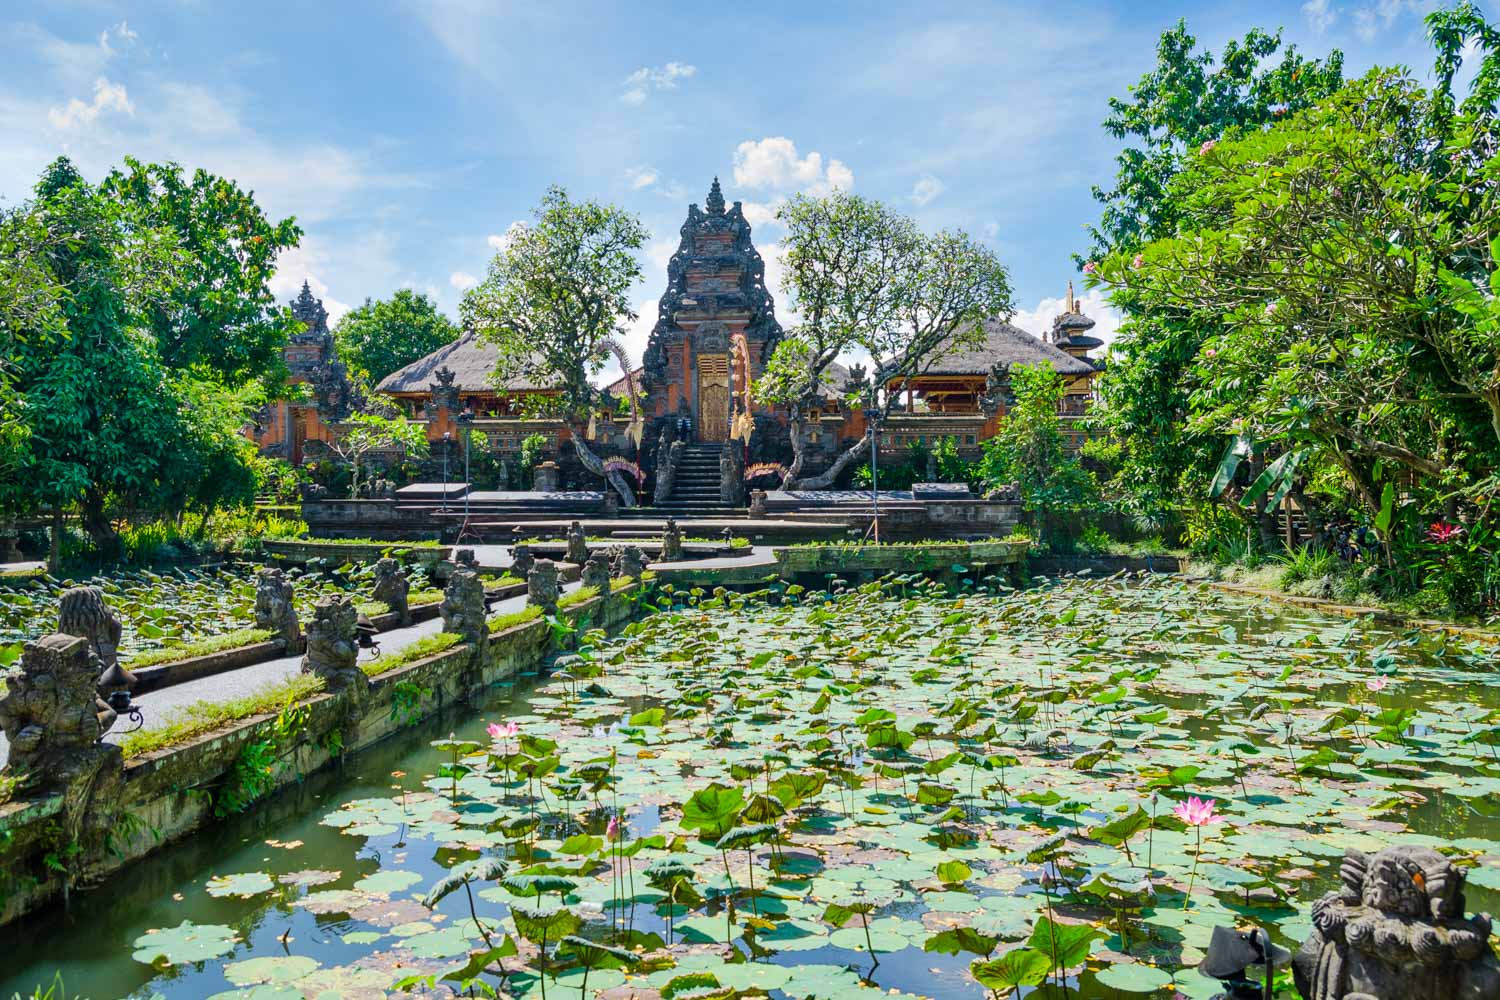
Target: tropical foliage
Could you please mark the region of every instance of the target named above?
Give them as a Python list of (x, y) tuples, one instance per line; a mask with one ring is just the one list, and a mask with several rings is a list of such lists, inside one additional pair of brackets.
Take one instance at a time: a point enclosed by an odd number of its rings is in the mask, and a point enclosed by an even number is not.
[(332, 330), (340, 358), (356, 376), (373, 386), (388, 375), (457, 339), (460, 332), (427, 295), (402, 287), (386, 300), (367, 300), (340, 318)]

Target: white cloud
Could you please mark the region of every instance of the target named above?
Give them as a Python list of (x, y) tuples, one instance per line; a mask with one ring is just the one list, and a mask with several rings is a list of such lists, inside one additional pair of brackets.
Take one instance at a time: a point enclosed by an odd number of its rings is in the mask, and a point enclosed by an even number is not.
[[(1075, 307), (1082, 313), (1095, 321), (1096, 326), (1088, 333), (1104, 341), (1106, 350), (1115, 337), (1121, 320), (1119, 315), (1109, 303), (1104, 292), (1093, 288), (1080, 297), (1075, 295)], [(1011, 320), (1012, 324), (1039, 337), (1050, 331), (1054, 319), (1064, 311), (1065, 299), (1061, 297), (1049, 297), (1041, 300), (1033, 309), (1016, 311)]]
[(930, 174), (922, 176), (915, 184), (909, 197), (912, 202), (919, 206), (925, 206), (939, 196), (946, 189), (944, 184), (940, 179)]
[(776, 199), (770, 202), (742, 202), (742, 213), (752, 227), (760, 227), (780, 224), (775, 216), (785, 199)]
[(489, 247), (498, 252), (506, 249), (514, 235), (526, 229), (528, 223), (524, 220), (515, 220), (506, 230), (503, 234), (491, 234), (486, 237), (486, 241)]
[(128, 27), (127, 21), (122, 20), (120, 23), (104, 30), (100, 35), (98, 41), (100, 48), (108, 54), (114, 54), (117, 50), (114, 45), (118, 45), (122, 48), (127, 48), (134, 44), (139, 38), (138, 33)]
[(854, 183), (853, 173), (841, 160), (830, 158), (825, 165), (823, 155), (815, 150), (804, 157), (799, 156), (794, 141), (782, 135), (755, 141), (747, 140), (739, 144), (734, 155), (734, 175), (736, 183), (742, 186), (783, 191), (803, 191), (817, 195), (825, 194), (835, 188), (850, 190)]
[(693, 77), (696, 73), (696, 66), (672, 61), (660, 67), (642, 67), (631, 74), (624, 82), (625, 89), (620, 99), (628, 104), (640, 104), (645, 102), (650, 92), (676, 88), (678, 80)]
[(1307, 0), (1302, 7), (1302, 12), (1315, 32), (1321, 34), (1328, 30), (1336, 21), (1339, 11), (1332, 6), (1331, 0)]
[(124, 85), (111, 82), (106, 77), (100, 77), (95, 80), (92, 102), (86, 103), (77, 98), (72, 98), (65, 107), (48, 109), (48, 118), (56, 128), (68, 129), (91, 124), (107, 111), (115, 111), (134, 116), (134, 109)]
[(460, 292), (466, 291), (474, 286), (478, 283), (478, 279), (472, 274), (460, 270), (452, 272), (449, 277), (449, 284), (455, 289)]
[(638, 190), (651, 186), (659, 181), (659, 173), (654, 168), (644, 167), (635, 167), (626, 169), (626, 177), (630, 182), (633, 189)]

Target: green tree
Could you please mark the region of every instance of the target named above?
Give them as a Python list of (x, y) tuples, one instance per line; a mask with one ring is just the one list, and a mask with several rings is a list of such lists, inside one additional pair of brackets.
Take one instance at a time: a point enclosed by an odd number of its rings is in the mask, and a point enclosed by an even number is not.
[(188, 178), (177, 163), (147, 164), (127, 156), (124, 169), (113, 170), (98, 187), (101, 196), (118, 201), (141, 224), (170, 232), (183, 252), (177, 281), (143, 313), (162, 362), (171, 369), (204, 368), (229, 385), (257, 379), (270, 393), (280, 389), (284, 379), (281, 351), (294, 322), (285, 308), (278, 306), (269, 286), (280, 253), (297, 245), (302, 232), (291, 218), (272, 223), (250, 193), (228, 180), (198, 169)]
[(962, 231), (923, 234), (911, 220), (879, 202), (838, 190), (825, 197), (794, 196), (777, 213), (786, 228), (783, 289), (802, 320), (777, 346), (755, 391), (762, 403), (788, 407), (794, 456), (785, 479), (787, 488), (825, 489), (869, 449), (868, 435), (841, 453), (824, 473), (804, 477), (803, 419), (828, 379), (829, 366), (840, 356), (861, 348), (872, 360), (876, 382), (851, 404), (873, 406), (883, 421), (911, 379), (928, 371), (939, 359), (983, 341), (982, 320), (1012, 311), (1010, 276), (994, 254)]
[[(1140, 78), (1127, 99), (1111, 98), (1104, 128), (1111, 135), (1128, 143), (1118, 156), (1116, 183), (1093, 191), (1102, 208), (1100, 223), (1090, 228), (1092, 243), (1087, 259), (1100, 260), (1112, 254), (1134, 255), (1142, 245), (1175, 232), (1182, 206), (1169, 190), (1173, 179), (1204, 145), (1261, 129), (1313, 105), (1336, 91), (1342, 83), (1342, 55), (1335, 50), (1324, 60), (1303, 58), (1292, 45), (1282, 49), (1281, 35), (1252, 30), (1241, 40), (1228, 42), (1219, 58), (1199, 46), (1181, 21), (1160, 36), (1156, 66)], [(1125, 447), (1119, 481), (1146, 510), (1160, 510), (1179, 496), (1183, 475), (1206, 482), (1218, 453), (1215, 442), (1187, 431), (1188, 395), (1182, 376), (1216, 321), (1167, 308), (1144, 309), (1129, 288), (1120, 288), (1111, 302), (1126, 315), (1099, 386), (1105, 404), (1098, 413), (1102, 424)]]
[(984, 442), (978, 475), (990, 487), (1013, 484), (1019, 489), (1024, 508), (1030, 515), (1040, 541), (1060, 541), (1063, 527), (1073, 516), (1096, 503), (1098, 490), (1096, 480), (1067, 449), (1058, 411), (1067, 387), (1061, 375), (1048, 365), (1014, 365), (1009, 372), (1010, 389), (1015, 400), (993, 437)]
[(546, 192), (531, 224), (515, 227), (490, 263), (485, 279), (465, 295), (461, 307), (464, 324), (499, 349), (494, 377), (498, 385), (518, 377), (535, 386), (555, 386), (557, 395), (546, 398), (549, 411), (566, 422), (583, 467), (607, 480), (628, 507), (635, 502), (633, 490), (617, 472), (606, 473), (601, 459), (588, 446), (586, 429), (603, 396), (593, 382), (614, 351), (614, 341), (636, 317), (630, 307), (629, 292), (642, 275), (637, 256), (649, 235), (638, 218), (615, 206), (593, 201), (572, 202), (563, 188), (554, 186)]
[(100, 554), (111, 555), (118, 546), (112, 518), (119, 511), (181, 512), (185, 507), (248, 500), (252, 487), (245, 468), (251, 448), (237, 432), (261, 397), (256, 386), (230, 392), (207, 364), (173, 368), (162, 357), (154, 322), (183, 298), (180, 286), (201, 274), (175, 228), (156, 222), (142, 206), (87, 183), (64, 157), (45, 169), (33, 199), (9, 211), (0, 222), (0, 286), (23, 293), (0, 306), (6, 350), (0, 399), (18, 424), (0, 435), (0, 462), (12, 473), (0, 477), (0, 513), (15, 514), (76, 507)]
[(329, 449), (351, 466), (350, 496), (359, 497), (361, 466), (373, 452), (400, 450), (406, 457), (422, 457), (428, 453), (428, 443), (424, 425), (401, 417), (391, 418), (372, 413), (359, 413), (351, 416), (340, 424), (334, 440), (328, 444)]
[(366, 299), (364, 303), (345, 314), (334, 327), (333, 334), (342, 360), (363, 380), (373, 385), (392, 373), (457, 339), (459, 335), (458, 328), (437, 309), (436, 305), (427, 295), (404, 288), (397, 290), (388, 301)]

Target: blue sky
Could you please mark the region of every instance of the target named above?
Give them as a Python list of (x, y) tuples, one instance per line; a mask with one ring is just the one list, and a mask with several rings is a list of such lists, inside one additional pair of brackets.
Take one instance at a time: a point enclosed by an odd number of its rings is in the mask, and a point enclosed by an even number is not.
[[(1437, 3), (1418, 0), (1328, 0), (1203, 4), (1168, 2), (603, 4), (467, 0), (337, 3), (9, 0), (0, 20), (0, 205), (25, 198), (45, 162), (65, 151), (94, 179), (126, 155), (208, 168), (253, 189), (269, 213), (296, 216), (307, 234), (277, 275), (276, 291), (288, 299), (307, 276), (333, 313), (406, 284), (429, 293), (455, 317), (461, 290), (483, 272), (496, 239), (554, 183), (637, 211), (652, 233), (630, 346), (640, 354), (688, 202), (701, 202), (715, 173), (730, 200), (742, 200), (777, 281), (775, 203), (792, 192), (842, 185), (898, 205), (929, 227), (962, 227), (988, 240), (1012, 270), (1019, 324), (1038, 332), (1056, 312), (1086, 225), (1098, 216), (1089, 188), (1113, 177), (1115, 144), (1099, 127), (1110, 95), (1121, 95), (1153, 62), (1156, 37), (1179, 17), (1214, 49), (1252, 27), (1279, 28), (1306, 53), (1343, 49), (1351, 73), (1379, 64), (1403, 64), (1426, 78), (1430, 62), (1420, 18)], [(1110, 331), (1106, 305), (1091, 297), (1086, 308)]]

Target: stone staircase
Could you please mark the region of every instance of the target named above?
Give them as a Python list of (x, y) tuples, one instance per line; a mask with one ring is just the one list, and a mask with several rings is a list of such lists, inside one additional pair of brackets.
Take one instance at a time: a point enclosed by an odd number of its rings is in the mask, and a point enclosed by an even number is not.
[(721, 445), (713, 443), (700, 443), (685, 446), (669, 500), (658, 509), (675, 514), (715, 514), (730, 511), (720, 500), (720, 483), (719, 458)]

